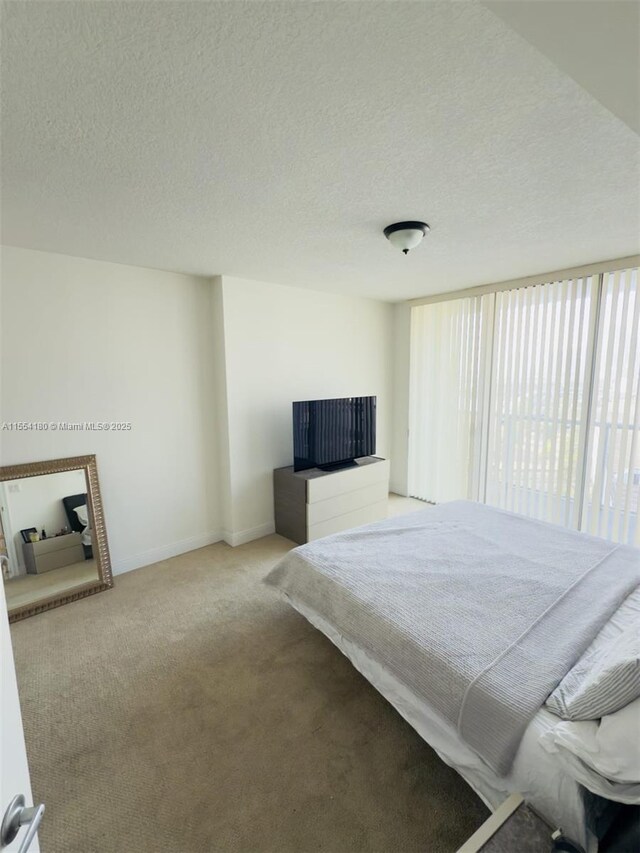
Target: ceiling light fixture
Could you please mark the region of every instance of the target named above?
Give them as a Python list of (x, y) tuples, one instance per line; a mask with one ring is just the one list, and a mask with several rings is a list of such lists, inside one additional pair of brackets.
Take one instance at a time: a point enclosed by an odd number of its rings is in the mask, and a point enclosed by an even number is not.
[(423, 238), (430, 229), (428, 223), (417, 221), (403, 221), (388, 226), (383, 230), (386, 237), (394, 247), (399, 248), (406, 255), (412, 249), (419, 245)]

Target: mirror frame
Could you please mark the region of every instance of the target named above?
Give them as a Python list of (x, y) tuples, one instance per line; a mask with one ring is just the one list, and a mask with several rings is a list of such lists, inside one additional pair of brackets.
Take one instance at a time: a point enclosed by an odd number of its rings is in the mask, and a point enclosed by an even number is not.
[(93, 520), (93, 546), (98, 572), (98, 580), (83, 584), (65, 593), (47, 597), (29, 604), (22, 605), (8, 612), (10, 624), (17, 621), (86, 597), (113, 587), (113, 578), (97, 470), (96, 455), (86, 455), (45, 461), (0, 467), (0, 482), (76, 470), (84, 470), (87, 486), (87, 494), (91, 516)]

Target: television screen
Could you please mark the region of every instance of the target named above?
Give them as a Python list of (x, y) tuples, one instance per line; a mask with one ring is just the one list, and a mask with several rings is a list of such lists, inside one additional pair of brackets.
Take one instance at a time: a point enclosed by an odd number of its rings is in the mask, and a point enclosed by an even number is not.
[(295, 471), (316, 467), (330, 469), (352, 464), (354, 459), (376, 454), (376, 396), (297, 402), (293, 402), (294, 466)]

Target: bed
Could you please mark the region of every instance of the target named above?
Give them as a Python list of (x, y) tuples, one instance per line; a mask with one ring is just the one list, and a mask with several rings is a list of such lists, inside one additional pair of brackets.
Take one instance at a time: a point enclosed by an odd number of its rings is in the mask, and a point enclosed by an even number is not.
[(604, 801), (590, 795), (555, 754), (542, 745), (559, 719), (543, 703), (640, 583), (640, 560), (637, 550), (461, 500), (328, 537), (292, 550), (265, 579), (285, 596), (289, 603), (329, 638), (449, 765), (453, 766), (492, 809), (511, 792), (519, 792), (550, 821), (592, 851), (598, 846), (593, 832)]
[(62, 500), (65, 512), (72, 530), (81, 534), (84, 554), (86, 560), (92, 559), (93, 553), (92, 530), (89, 520), (87, 493), (82, 493), (74, 495), (63, 497)]

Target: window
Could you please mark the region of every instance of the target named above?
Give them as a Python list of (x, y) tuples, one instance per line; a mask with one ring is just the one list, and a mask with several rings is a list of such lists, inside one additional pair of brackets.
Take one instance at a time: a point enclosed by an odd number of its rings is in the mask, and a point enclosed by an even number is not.
[(412, 309), (411, 336), (411, 385), (409, 450), (411, 495), (436, 502), (458, 498), (468, 498), (619, 541), (633, 543), (640, 540), (640, 526), (636, 523), (640, 494), (640, 302), (636, 269), (602, 274), (432, 303)]

